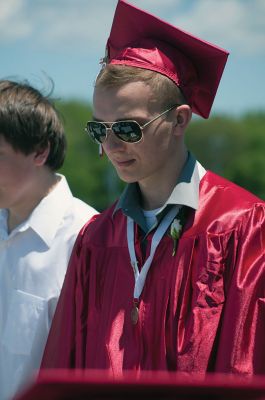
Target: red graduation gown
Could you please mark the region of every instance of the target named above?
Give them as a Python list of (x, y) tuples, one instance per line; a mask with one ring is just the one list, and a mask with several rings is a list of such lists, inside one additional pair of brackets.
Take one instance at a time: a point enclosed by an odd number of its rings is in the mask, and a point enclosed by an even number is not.
[[(92, 219), (81, 231), (74, 249), (42, 362), (42, 368), (76, 368), (105, 369), (116, 375), (125, 369), (142, 370), (171, 370), (202, 373), (212, 371), (253, 374), (265, 373), (265, 204), (251, 193), (208, 171), (200, 183), (199, 209), (195, 212), (191, 210), (178, 246), (176, 256), (172, 256), (172, 238), (166, 234), (157, 248), (140, 300), (138, 324), (133, 326), (130, 318), (134, 286), (134, 277), (129, 257), (126, 232), (126, 218), (120, 209), (113, 215), (114, 206)], [(138, 259), (143, 264), (138, 233), (136, 228), (135, 248)], [(152, 233), (148, 237), (147, 255), (150, 248)]]

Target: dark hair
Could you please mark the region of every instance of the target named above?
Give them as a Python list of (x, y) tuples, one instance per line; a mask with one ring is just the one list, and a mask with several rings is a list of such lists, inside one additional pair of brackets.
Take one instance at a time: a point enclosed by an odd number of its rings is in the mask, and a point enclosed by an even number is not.
[(131, 82), (141, 81), (150, 86), (157, 101), (160, 101), (162, 107), (167, 107), (175, 103), (182, 104), (188, 104), (179, 87), (171, 80), (168, 77), (157, 72), (141, 68), (124, 65), (117, 65), (107, 64), (100, 72), (97, 77), (95, 84), (95, 87), (107, 88), (120, 87)]
[(57, 110), (51, 100), (36, 89), (30, 86), (28, 82), (19, 83), (14, 81), (6, 80), (0, 80), (0, 133), (5, 139), (14, 149), (27, 155), (37, 150), (42, 150), (50, 146), (50, 150), (45, 164), (52, 170), (57, 170), (63, 165), (66, 149), (66, 140), (63, 125)]

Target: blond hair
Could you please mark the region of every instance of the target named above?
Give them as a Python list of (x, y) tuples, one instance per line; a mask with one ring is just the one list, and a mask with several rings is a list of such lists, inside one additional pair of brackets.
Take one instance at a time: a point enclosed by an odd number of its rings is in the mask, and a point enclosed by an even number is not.
[(120, 87), (131, 82), (143, 82), (148, 85), (152, 89), (155, 99), (161, 102), (161, 107), (166, 107), (175, 104), (188, 104), (179, 87), (170, 79), (168, 77), (157, 72), (146, 69), (124, 65), (119, 65), (107, 64), (100, 72), (97, 77), (95, 84), (95, 88), (109, 88)]

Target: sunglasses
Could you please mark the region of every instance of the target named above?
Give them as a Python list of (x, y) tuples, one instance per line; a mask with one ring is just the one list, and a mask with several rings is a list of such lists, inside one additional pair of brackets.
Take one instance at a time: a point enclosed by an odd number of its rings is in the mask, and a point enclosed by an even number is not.
[(127, 143), (136, 143), (142, 140), (143, 134), (143, 129), (156, 120), (170, 111), (179, 106), (179, 104), (175, 104), (154, 118), (143, 125), (142, 126), (137, 122), (133, 120), (126, 120), (114, 122), (108, 122), (88, 121), (85, 130), (92, 139), (94, 141), (99, 144), (102, 144), (106, 139), (109, 132), (111, 131), (121, 140)]

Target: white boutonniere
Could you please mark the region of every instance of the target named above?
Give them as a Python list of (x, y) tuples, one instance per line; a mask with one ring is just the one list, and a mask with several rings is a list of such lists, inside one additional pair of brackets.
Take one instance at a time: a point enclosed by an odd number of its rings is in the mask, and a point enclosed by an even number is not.
[(171, 224), (170, 229), (170, 235), (173, 240), (173, 249), (172, 256), (175, 256), (176, 252), (176, 250), (177, 242), (180, 236), (182, 229), (182, 225), (180, 220), (175, 218)]

